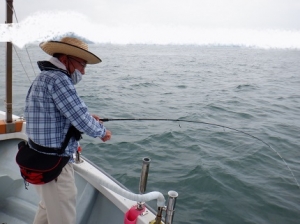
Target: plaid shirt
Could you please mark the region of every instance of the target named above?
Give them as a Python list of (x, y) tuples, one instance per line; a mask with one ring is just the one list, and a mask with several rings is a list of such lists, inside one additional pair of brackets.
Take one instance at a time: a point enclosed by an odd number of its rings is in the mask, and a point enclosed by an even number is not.
[[(26, 126), (26, 131), (29, 138), (37, 144), (45, 147), (56, 148), (60, 148), (65, 138), (65, 136), (71, 124), (81, 132), (83, 132), (92, 137), (104, 137), (106, 133), (105, 127), (94, 119), (88, 112), (88, 110), (84, 102), (78, 96), (71, 79), (66, 71), (58, 68), (46, 60), (42, 62), (38, 62), (41, 72), (34, 80), (28, 92), (26, 99), (26, 104), (24, 113), (27, 125)], [(74, 137), (72, 137), (69, 142), (64, 154), (61, 156), (71, 156), (71, 162), (74, 162), (73, 155), (77, 148), (78, 144)]]

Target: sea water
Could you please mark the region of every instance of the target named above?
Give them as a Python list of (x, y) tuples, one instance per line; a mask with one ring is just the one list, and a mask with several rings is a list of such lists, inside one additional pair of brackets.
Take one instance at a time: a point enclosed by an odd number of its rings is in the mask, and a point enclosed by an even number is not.
[[(245, 223), (300, 223), (300, 190), (297, 182), (300, 182), (300, 158), (299, 154), (300, 128), (300, 51), (291, 49), (265, 49), (225, 46), (163, 45), (125, 45), (95, 44), (90, 49), (104, 61), (100, 64), (87, 66), (83, 79), (76, 87), (79, 95), (85, 102), (91, 114), (96, 114), (104, 118), (124, 118), (183, 119), (217, 124), (241, 130), (262, 140), (228, 129), (207, 124), (159, 121), (111, 121), (104, 124), (113, 134), (112, 139), (105, 143), (85, 135), (82, 141), (83, 155), (102, 168), (133, 192), (138, 193), (138, 186), (143, 157), (151, 158), (150, 170), (146, 192), (160, 191), (167, 197), (168, 190), (176, 190), (179, 194), (173, 223), (188, 224), (209, 223), (213, 224), (220, 223), (236, 224)], [(50, 58), (35, 45), (29, 45), (27, 50), (15, 48), (13, 70), (14, 76), (13, 113), (22, 116), (26, 94), (31, 82), (38, 73), (36, 61)], [(1, 73), (0, 88), (2, 92), (0, 96), (0, 109), (5, 110), (5, 84), (4, 43), (1, 43), (1, 58), (0, 65)], [(150, 202), (151, 207), (156, 208), (156, 202)]]

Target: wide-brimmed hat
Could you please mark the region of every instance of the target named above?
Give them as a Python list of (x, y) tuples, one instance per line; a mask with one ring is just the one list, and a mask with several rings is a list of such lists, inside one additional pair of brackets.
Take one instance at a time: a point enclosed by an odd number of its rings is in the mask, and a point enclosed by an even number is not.
[(101, 59), (94, 54), (92, 52), (88, 51), (88, 46), (86, 43), (79, 39), (71, 37), (65, 37), (58, 41), (51, 41), (43, 42), (39, 45), (43, 51), (52, 56), (54, 55), (52, 54), (59, 53), (74, 56), (80, 58), (84, 60), (89, 64), (96, 64), (101, 62)]

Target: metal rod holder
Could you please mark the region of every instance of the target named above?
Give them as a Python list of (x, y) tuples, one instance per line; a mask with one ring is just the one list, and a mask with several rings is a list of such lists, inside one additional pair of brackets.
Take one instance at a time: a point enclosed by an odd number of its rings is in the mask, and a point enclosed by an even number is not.
[(75, 159), (75, 163), (81, 163), (80, 153), (81, 154), (79, 151), (76, 151), (75, 157), (76, 155)]
[(143, 158), (143, 162), (142, 167), (140, 180), (139, 187), (139, 192), (140, 194), (144, 194), (146, 190), (147, 180), (148, 178), (149, 168), (151, 160), (150, 158)]
[[(148, 177), (150, 163), (151, 159), (146, 157), (142, 159), (144, 160), (143, 161), (141, 173), (139, 187), (139, 192), (140, 194), (144, 194), (146, 190), (147, 181)], [(138, 202), (137, 205), (137, 209), (142, 210), (144, 206), (144, 202)]]
[(173, 221), (174, 214), (175, 210), (176, 200), (178, 196), (178, 193), (175, 191), (169, 191), (168, 194), (169, 196), (167, 204), (165, 220), (165, 224), (171, 224)]
[(83, 162), (83, 160), (81, 158), (81, 153), (82, 149), (78, 141), (78, 147), (76, 151), (75, 158), (75, 163), (78, 164)]

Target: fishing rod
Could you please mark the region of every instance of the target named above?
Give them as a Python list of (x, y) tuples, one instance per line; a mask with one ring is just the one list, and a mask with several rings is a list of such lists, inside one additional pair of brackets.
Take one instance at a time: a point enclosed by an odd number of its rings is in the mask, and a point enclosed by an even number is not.
[(208, 125), (212, 126), (219, 127), (231, 130), (244, 134), (261, 142), (267, 146), (272, 150), (279, 156), (286, 166), (290, 172), (296, 183), (296, 184), (300, 190), (300, 186), (293, 172), (288, 165), (284, 159), (279, 153), (278, 151), (277, 151), (266, 142), (259, 138), (253, 135), (238, 129), (229, 127), (228, 126), (212, 123), (200, 121), (191, 120), (181, 119), (174, 119), (156, 118), (104, 118), (99, 120), (103, 122), (116, 121), (163, 121), (178, 122), (195, 123)]

